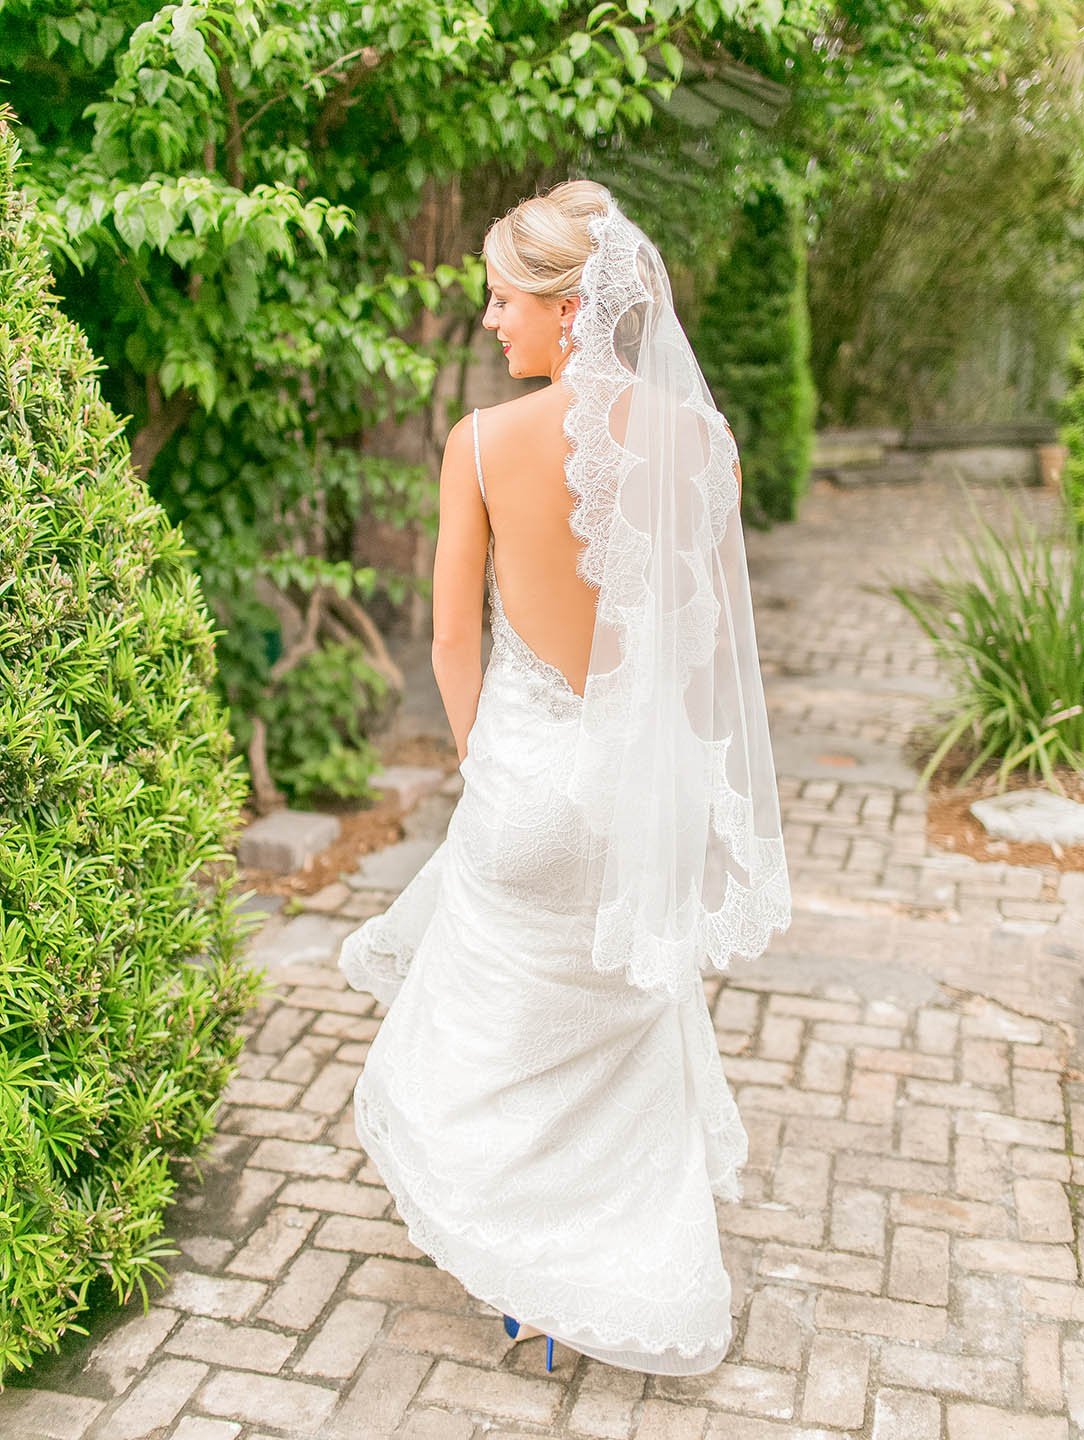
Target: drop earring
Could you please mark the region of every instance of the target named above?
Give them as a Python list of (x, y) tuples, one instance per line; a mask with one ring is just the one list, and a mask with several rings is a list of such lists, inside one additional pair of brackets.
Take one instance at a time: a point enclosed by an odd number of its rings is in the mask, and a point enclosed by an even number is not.
[(563, 351), (567, 350), (569, 342), (566, 331), (566, 328), (563, 324), (558, 344)]

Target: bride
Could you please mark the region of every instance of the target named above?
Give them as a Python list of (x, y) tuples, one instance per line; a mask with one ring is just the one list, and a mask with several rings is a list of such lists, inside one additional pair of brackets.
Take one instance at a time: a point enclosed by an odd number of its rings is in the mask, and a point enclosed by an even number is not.
[[(701, 977), (758, 954), (790, 918), (790, 898), (738, 507), (740, 475), (734, 438), (712, 400), (675, 312), (661, 255), (600, 184), (572, 180), (522, 202), (488, 229), (484, 247), (490, 298), (482, 323), (502, 345), (512, 377), (549, 377), (549, 386), (462, 419), (449, 434), (442, 465), (433, 608), (433, 666), (459, 753), (464, 786), (443, 842), (383, 915), (371, 918), (345, 939), (339, 963), (351, 985), (389, 1005), (355, 1090), (356, 1129), (418, 1247), (504, 1316), (508, 1333), (553, 1339), (605, 1363), (657, 1374), (701, 1374), (720, 1363), (731, 1343), (730, 1282), (722, 1260), (714, 1199), (739, 1199), (748, 1138), (723, 1073)], [(484, 573), (494, 641), (484, 675), (480, 664)]]

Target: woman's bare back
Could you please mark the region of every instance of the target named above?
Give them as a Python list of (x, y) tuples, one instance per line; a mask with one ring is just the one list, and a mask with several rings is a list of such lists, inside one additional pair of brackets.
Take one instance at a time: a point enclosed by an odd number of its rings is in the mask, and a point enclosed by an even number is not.
[(493, 564), (507, 620), (538, 657), (559, 669), (577, 694), (583, 695), (589, 662), (598, 592), (580, 578), (575, 569), (582, 544), (568, 526), (574, 500), (565, 482), (565, 463), (570, 447), (561, 427), (572, 394), (561, 382), (487, 410), (479, 418), (481, 465), (493, 539)]

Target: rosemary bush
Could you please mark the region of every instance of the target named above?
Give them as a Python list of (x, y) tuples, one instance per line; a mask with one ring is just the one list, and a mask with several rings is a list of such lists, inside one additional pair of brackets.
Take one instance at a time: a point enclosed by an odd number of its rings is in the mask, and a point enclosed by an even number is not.
[(890, 585), (888, 589), (909, 610), (932, 641), (953, 685), (953, 694), (936, 726), (936, 747), (919, 780), (923, 786), (957, 744), (971, 753), (959, 783), (966, 783), (986, 762), (997, 760), (1000, 789), (1011, 772), (1026, 764), (1029, 777), (1040, 774), (1053, 789), (1064, 792), (1056, 773), (1058, 766), (1084, 772), (1084, 535), (1066, 510), (1060, 532), (1042, 536), (1014, 507), (1008, 532), (1001, 532), (971, 506), (977, 529), (967, 539), (964, 565), (948, 563), (944, 574), (928, 572), (923, 586)]
[(18, 152), (7, 109), (0, 109), (0, 1268), (0, 1377), (55, 1344), (96, 1296), (147, 1294), (146, 1277), (161, 1276), (163, 1210), (175, 1185), (170, 1162), (192, 1153), (211, 1131), (216, 1104), (242, 1043), (237, 1023), (261, 984), (241, 963), (229, 841), (235, 831), (246, 782), (231, 752), (226, 713), (209, 691), (215, 668), (213, 633), (182, 539), (133, 473), (121, 423), (99, 394), (97, 359), (57, 305), (30, 208), (15, 187)]

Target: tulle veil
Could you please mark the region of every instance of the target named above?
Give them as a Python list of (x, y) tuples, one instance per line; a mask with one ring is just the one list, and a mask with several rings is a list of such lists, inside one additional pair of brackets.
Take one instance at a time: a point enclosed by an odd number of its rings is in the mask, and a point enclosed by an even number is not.
[(583, 268), (578, 311), (571, 327), (573, 353), (557, 379), (572, 392), (563, 428), (571, 446), (565, 479), (573, 500), (570, 527), (582, 541), (577, 573), (598, 591), (595, 627), (568, 791), (588, 834), (587, 872), (599, 905), (591, 959), (600, 972), (623, 970), (632, 984), (677, 999), (703, 975), (761, 955), (771, 936), (790, 922), (790, 892), (740, 516), (736, 442), (708, 388), (674, 308), (669, 278), (658, 249), (607, 193), (606, 207), (588, 220), (593, 249)]

